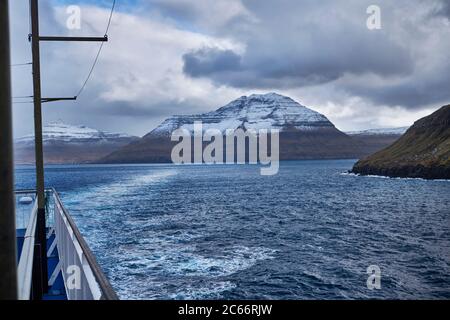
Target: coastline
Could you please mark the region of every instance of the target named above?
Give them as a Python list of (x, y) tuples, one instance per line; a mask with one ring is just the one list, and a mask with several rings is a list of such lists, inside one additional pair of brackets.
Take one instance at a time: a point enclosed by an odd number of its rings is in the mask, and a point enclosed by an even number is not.
[(385, 176), (393, 178), (419, 178), (427, 180), (433, 180), (442, 179), (446, 180), (450, 179), (450, 168), (443, 166), (434, 166), (412, 165), (397, 166), (383, 167), (376, 167), (368, 165), (359, 165), (357, 162), (350, 172), (353, 173), (365, 176)]

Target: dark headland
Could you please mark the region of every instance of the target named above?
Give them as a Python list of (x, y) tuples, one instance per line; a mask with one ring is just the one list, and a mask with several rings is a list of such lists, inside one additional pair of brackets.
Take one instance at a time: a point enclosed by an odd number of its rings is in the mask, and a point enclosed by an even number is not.
[(351, 172), (363, 175), (377, 175), (393, 177), (435, 179), (450, 179), (450, 105), (447, 105), (430, 115), (419, 120), (398, 140), (388, 147), (368, 157), (357, 162)]

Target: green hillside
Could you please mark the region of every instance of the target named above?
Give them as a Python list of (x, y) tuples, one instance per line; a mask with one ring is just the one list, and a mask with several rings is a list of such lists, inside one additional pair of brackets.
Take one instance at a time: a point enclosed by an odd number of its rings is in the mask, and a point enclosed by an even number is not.
[(417, 177), (429, 179), (450, 179), (450, 105), (446, 105), (431, 115), (417, 121), (400, 139), (390, 146), (356, 163), (352, 172), (364, 175), (381, 175), (395, 177)]

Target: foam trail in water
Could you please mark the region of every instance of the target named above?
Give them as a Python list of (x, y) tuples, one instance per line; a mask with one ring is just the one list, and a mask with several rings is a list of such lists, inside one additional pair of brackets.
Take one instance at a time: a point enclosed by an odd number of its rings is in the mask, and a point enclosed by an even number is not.
[(164, 182), (170, 177), (176, 175), (177, 171), (175, 170), (166, 170), (162, 171), (152, 172), (148, 174), (135, 176), (134, 177), (118, 181), (103, 185), (89, 187), (83, 192), (72, 193), (73, 196), (67, 199), (64, 196), (64, 201), (69, 206), (82, 201), (93, 201), (97, 202), (100, 200), (107, 200), (110, 205), (121, 200), (119, 196), (136, 193), (142, 188), (152, 184), (156, 184)]

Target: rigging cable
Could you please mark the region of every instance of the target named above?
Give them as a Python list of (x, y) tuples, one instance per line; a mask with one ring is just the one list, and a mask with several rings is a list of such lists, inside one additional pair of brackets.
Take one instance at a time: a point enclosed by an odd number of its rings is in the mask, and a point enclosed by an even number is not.
[(15, 96), (11, 98), (13, 99), (22, 99), (29, 98), (33, 98), (33, 95), (28, 95), (30, 96)]
[[(91, 67), (87, 77), (82, 86), (78, 92), (75, 96), (75, 98), (78, 98), (84, 90), (87, 84), (91, 77), (96, 66), (103, 48), (104, 43), (103, 41), (100, 45), (97, 53), (93, 63)], [(105, 33), (106, 38), (110, 27), (116, 2), (116, 0), (113, 0), (111, 11), (109, 17), (108, 22)]]
[(12, 67), (24, 66), (33, 64), (30, 62), (27, 63), (23, 63), (13, 64), (9, 65)]

